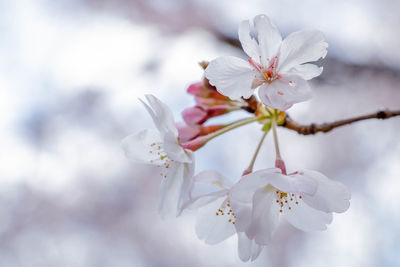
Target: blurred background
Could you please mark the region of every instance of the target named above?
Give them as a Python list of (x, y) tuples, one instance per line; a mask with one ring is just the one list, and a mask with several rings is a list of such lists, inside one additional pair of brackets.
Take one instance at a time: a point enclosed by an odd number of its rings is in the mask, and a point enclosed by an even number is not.
[[(201, 79), (203, 72), (197, 63), (223, 55), (244, 56), (243, 52), (234, 46), (239, 22), (261, 13), (268, 14), (284, 35), (304, 28), (319, 29), (325, 33), (329, 47), (328, 57), (319, 63), (325, 67), (322, 76), (312, 81), (314, 96), (311, 101), (297, 105), (288, 111), (291, 117), (301, 123), (326, 122), (377, 111), (382, 108), (400, 109), (400, 2), (395, 0), (314, 1), (310, 0), (251, 1), (171, 0), (20, 0), (12, 1), (0, 0), (0, 267), (64, 267), (197, 266), (278, 266), (286, 267), (335, 266), (400, 266), (400, 146), (399, 142), (400, 118), (365, 121), (339, 128), (329, 133), (312, 136), (301, 136), (287, 129), (279, 129), (281, 149), (289, 171), (300, 169), (315, 169), (347, 185), (352, 191), (351, 209), (343, 214), (337, 214), (326, 232), (304, 233), (286, 224), (281, 225), (272, 242), (254, 263), (242, 263), (237, 256), (236, 236), (215, 246), (206, 245), (196, 237), (194, 229), (195, 213), (187, 213), (175, 220), (160, 221), (157, 213), (159, 177), (156, 167), (135, 165), (126, 160), (120, 148), (120, 139), (133, 132), (155, 126), (137, 99), (147, 93), (154, 94), (172, 107), (176, 119), (181, 120), (180, 111), (195, 104), (194, 99), (184, 92), (188, 85)], [(196, 172), (208, 169), (216, 169), (235, 181), (247, 166), (261, 134), (258, 125), (250, 125), (215, 139), (197, 153)], [(268, 136), (256, 165), (257, 169), (272, 166), (274, 153), (272, 139)], [(220, 119), (228, 121), (246, 116), (245, 112), (239, 112)]]

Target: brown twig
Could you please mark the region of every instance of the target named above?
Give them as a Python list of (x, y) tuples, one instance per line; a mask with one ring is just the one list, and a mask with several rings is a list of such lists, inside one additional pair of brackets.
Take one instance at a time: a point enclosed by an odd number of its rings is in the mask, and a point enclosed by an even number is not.
[(400, 110), (395, 111), (387, 110), (383, 110), (375, 113), (370, 114), (352, 118), (341, 120), (335, 122), (318, 124), (302, 125), (296, 122), (290, 118), (288, 114), (286, 114), (285, 121), (281, 126), (295, 131), (303, 135), (308, 135), (315, 134), (318, 132), (329, 132), (335, 128), (350, 124), (355, 122), (364, 120), (369, 119), (386, 119), (397, 116), (400, 116)]

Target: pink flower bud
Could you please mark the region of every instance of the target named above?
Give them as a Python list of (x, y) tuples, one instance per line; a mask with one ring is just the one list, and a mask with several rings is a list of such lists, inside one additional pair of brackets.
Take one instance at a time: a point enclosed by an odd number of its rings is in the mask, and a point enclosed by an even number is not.
[(237, 109), (239, 108), (230, 105), (226, 105), (210, 106), (212, 107), (197, 105), (196, 106), (189, 108), (185, 109), (182, 113), (183, 118), (186, 123), (190, 125), (195, 125), (202, 124), (210, 118), (222, 115)]
[(187, 125), (187, 124), (183, 122), (180, 122), (175, 124), (178, 130), (178, 134), (180, 141), (180, 142), (184, 143), (189, 141), (195, 138), (200, 135), (202, 131), (201, 130), (202, 127), (197, 125)]
[(207, 109), (208, 118), (219, 116), (225, 114), (229, 112), (238, 109), (231, 106), (225, 105), (221, 105), (217, 106), (209, 107)]
[(202, 126), (198, 127), (200, 128), (200, 135), (206, 135), (210, 133), (212, 133), (225, 127), (227, 126), (225, 125), (210, 125), (208, 126)]
[(209, 139), (209, 137), (207, 136), (202, 136), (195, 138), (195, 139), (185, 143), (181, 144), (181, 145), (184, 149), (188, 149), (194, 151), (198, 150), (200, 148), (205, 144), (206, 144)]
[(223, 100), (212, 98), (207, 98), (196, 96), (195, 95), (195, 100), (198, 105), (208, 106), (225, 105), (230, 104), (230, 102), (225, 101), (227, 100)]
[(187, 92), (190, 94), (197, 96), (206, 98), (209, 97), (210, 93), (210, 90), (204, 86), (203, 82), (199, 82), (192, 84), (188, 87)]
[(202, 124), (203, 123), (207, 120), (208, 116), (208, 114), (207, 110), (206, 110), (200, 106), (196, 106), (189, 108), (185, 109), (182, 113), (183, 118), (186, 123), (190, 125)]
[(187, 92), (198, 97), (215, 99), (222, 100), (226, 102), (230, 102), (231, 100), (227, 97), (221, 94), (216, 91), (215, 87), (205, 85), (203, 82), (198, 82), (193, 84), (188, 87)]

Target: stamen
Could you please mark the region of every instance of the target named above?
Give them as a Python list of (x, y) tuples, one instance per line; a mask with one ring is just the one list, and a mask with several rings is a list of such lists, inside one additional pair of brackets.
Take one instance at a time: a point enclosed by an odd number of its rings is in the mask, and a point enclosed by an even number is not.
[(236, 216), (232, 209), (230, 208), (231, 206), (230, 200), (227, 198), (221, 205), (219, 209), (217, 210), (216, 215), (217, 216), (221, 215), (224, 216), (224, 215), (228, 216), (228, 222), (234, 224), (235, 224)]

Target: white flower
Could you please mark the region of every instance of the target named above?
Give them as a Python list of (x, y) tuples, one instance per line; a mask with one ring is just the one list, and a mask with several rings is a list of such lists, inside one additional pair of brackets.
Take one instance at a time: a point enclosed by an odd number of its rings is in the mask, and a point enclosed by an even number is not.
[(131, 135), (125, 138), (121, 143), (127, 157), (137, 163), (145, 163), (157, 165), (161, 168), (161, 177), (163, 178), (161, 183), (159, 212), (162, 217), (176, 216), (179, 212), (185, 199), (188, 195), (188, 193), (194, 172), (194, 156), (193, 152), (182, 148), (179, 142), (178, 135), (178, 131), (175, 125), (172, 113), (168, 107), (153, 95), (145, 95), (149, 105), (142, 101), (145, 107), (150, 114), (158, 130), (158, 131), (147, 129)]
[(255, 260), (259, 255), (262, 250), (263, 246), (257, 245), (254, 241), (249, 239), (244, 233), (237, 233), (235, 228), (236, 218), (237, 217), (233, 209), (229, 198), (230, 190), (233, 186), (232, 182), (217, 171), (203, 171), (194, 177), (194, 185), (198, 185), (198, 182), (212, 184), (217, 186), (220, 190), (195, 197), (185, 204), (184, 209), (199, 209), (198, 211), (196, 225), (196, 233), (199, 239), (203, 240), (208, 244), (215, 244), (223, 241), (236, 233), (238, 234), (238, 250), (240, 259), (243, 261)]
[(336, 212), (340, 213), (346, 211), (349, 206), (350, 192), (344, 185), (338, 182), (331, 180), (322, 174), (316, 171), (306, 170), (288, 175), (282, 174), (280, 168), (272, 168), (256, 172), (243, 177), (231, 190), (230, 196), (232, 207), (248, 207), (241, 212), (237, 212), (237, 222), (236, 227), (238, 231), (245, 232), (249, 239), (260, 245), (267, 245), (270, 241), (273, 234), (279, 223), (280, 216), (282, 216), (291, 224), (295, 227), (304, 231), (325, 230), (327, 224), (330, 224), (332, 220), (332, 212)]
[(303, 64), (326, 57), (328, 44), (324, 40), (323, 34), (316, 30), (305, 30), (292, 33), (283, 40), (275, 25), (264, 15), (259, 15), (254, 18), (254, 27), (258, 34), (258, 42), (250, 36), (250, 24), (248, 20), (241, 23), (238, 31), (239, 39), (246, 54), (250, 57), (248, 62), (242, 59), (230, 56), (220, 57), (210, 62), (205, 73), (211, 84), (215, 86), (219, 92), (233, 99), (237, 99), (241, 97), (248, 98), (253, 94), (255, 88), (259, 87), (258, 95), (264, 104), (282, 110), (286, 110), (296, 103), (308, 100), (312, 95), (307, 81), (321, 74), (323, 69), (313, 64)]

